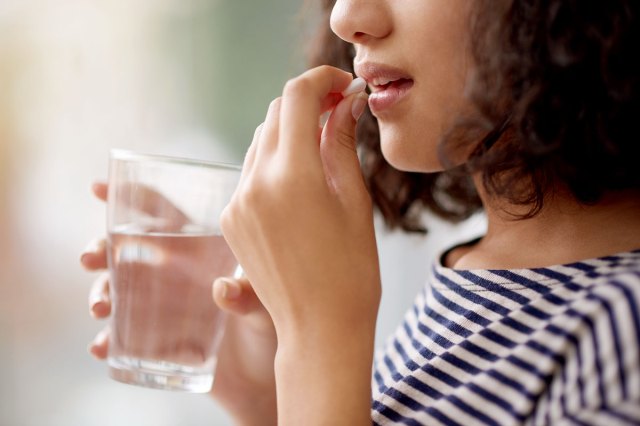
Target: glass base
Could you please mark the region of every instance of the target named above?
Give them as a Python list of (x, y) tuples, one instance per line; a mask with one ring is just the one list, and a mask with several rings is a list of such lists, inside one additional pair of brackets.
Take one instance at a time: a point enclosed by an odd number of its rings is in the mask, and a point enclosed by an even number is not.
[(200, 369), (162, 361), (153, 361), (127, 357), (110, 357), (108, 361), (110, 378), (121, 382), (156, 389), (198, 393), (208, 393), (212, 388), (214, 377), (211, 368), (205, 372)]

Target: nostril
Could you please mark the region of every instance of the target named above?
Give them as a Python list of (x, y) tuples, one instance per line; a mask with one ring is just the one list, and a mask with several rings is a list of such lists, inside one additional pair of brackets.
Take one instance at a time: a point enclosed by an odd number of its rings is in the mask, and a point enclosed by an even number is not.
[(353, 35), (353, 41), (356, 42), (361, 42), (365, 39), (367, 38), (367, 33), (363, 32), (355, 32)]

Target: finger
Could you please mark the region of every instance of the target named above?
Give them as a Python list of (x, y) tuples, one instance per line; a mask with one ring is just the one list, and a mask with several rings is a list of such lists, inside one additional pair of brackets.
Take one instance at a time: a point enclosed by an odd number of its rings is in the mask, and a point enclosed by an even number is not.
[(108, 190), (108, 186), (106, 182), (102, 181), (97, 181), (92, 184), (92, 185), (91, 189), (95, 196), (99, 199), (106, 202), (107, 198)]
[(161, 193), (153, 188), (142, 184), (126, 182), (109, 189), (108, 197), (112, 197), (119, 202), (124, 204), (135, 210), (145, 213), (155, 218), (162, 218), (167, 227), (166, 231), (179, 229), (183, 226), (190, 223), (188, 216)]
[(105, 327), (102, 331), (98, 333), (94, 339), (88, 346), (88, 352), (92, 355), (97, 359), (101, 360), (106, 359), (108, 355), (108, 351), (110, 331), (109, 327)]
[(333, 109), (344, 97), (341, 93), (330, 93), (322, 100), (321, 109), (321, 113), (324, 113)]
[(335, 93), (327, 96), (323, 102), (321, 110), (322, 112), (320, 117), (319, 124), (320, 130), (323, 129), (331, 114), (331, 112), (335, 107), (343, 98), (342, 94)]
[(245, 161), (244, 161), (242, 170), (244, 175), (245, 170), (247, 173), (251, 170), (255, 161), (256, 152), (258, 144), (259, 139), (264, 127), (264, 121), (256, 129), (253, 137), (252, 142), (245, 156)]
[[(114, 195), (121, 201), (125, 202), (132, 208), (156, 217), (161, 217), (167, 220), (172, 226), (179, 227), (189, 223), (188, 217), (161, 193), (150, 187), (138, 184), (124, 183), (113, 189), (118, 192)], [(97, 181), (92, 184), (92, 191), (97, 198), (105, 202), (109, 195), (109, 188), (107, 183), (102, 181)]]
[(255, 130), (252, 142), (247, 151), (243, 164), (240, 178), (238, 183), (238, 187), (241, 187), (252, 169), (255, 161), (255, 155), (256, 149), (260, 135), (264, 126), (264, 123), (261, 123)]
[(353, 79), (352, 74), (329, 66), (322, 66), (308, 71), (297, 78), (289, 81), (284, 90), (279, 123), (281, 129), (287, 129), (286, 135), (282, 136), (281, 141), (286, 151), (297, 157), (297, 154), (310, 154), (317, 153), (317, 143), (300, 143), (315, 140), (319, 119), (325, 105), (327, 97), (333, 94), (339, 94), (348, 87)]
[(282, 99), (280, 97), (273, 100), (270, 104), (265, 120), (263, 129), (259, 138), (258, 145), (256, 149), (256, 156), (258, 161), (274, 152), (278, 144), (279, 122)]
[(95, 318), (100, 319), (108, 317), (111, 311), (111, 302), (109, 290), (109, 274), (105, 271), (94, 283), (90, 291), (88, 301), (91, 315)]
[(321, 142), (321, 156), (327, 180), (336, 193), (350, 196), (353, 190), (359, 191), (363, 189), (364, 184), (356, 147), (356, 126), (357, 120), (363, 112), (367, 102), (367, 95), (363, 91), (349, 96), (340, 102), (333, 111), (323, 131)]
[(268, 315), (265, 309), (255, 293), (249, 281), (245, 278), (219, 278), (214, 281), (212, 290), (215, 303), (223, 310), (229, 313), (243, 316), (251, 314), (264, 315)]
[(80, 261), (83, 267), (88, 270), (91, 271), (106, 269), (107, 265), (106, 240), (103, 237), (98, 239), (95, 239), (90, 242), (80, 256)]

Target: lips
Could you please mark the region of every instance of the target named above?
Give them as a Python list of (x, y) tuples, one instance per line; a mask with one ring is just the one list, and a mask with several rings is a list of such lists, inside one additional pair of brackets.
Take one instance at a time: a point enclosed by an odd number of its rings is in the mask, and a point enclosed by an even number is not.
[(355, 68), (356, 74), (366, 80), (371, 91), (369, 98), (369, 106), (375, 116), (389, 110), (407, 96), (414, 84), (414, 81), (409, 74), (398, 68), (376, 63), (367, 62), (356, 64)]

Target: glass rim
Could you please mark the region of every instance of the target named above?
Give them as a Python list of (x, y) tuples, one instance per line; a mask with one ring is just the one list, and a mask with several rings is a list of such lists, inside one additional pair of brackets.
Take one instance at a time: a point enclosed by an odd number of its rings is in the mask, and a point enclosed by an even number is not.
[(110, 160), (133, 161), (137, 161), (150, 160), (164, 163), (188, 165), (216, 169), (223, 169), (237, 171), (242, 171), (242, 166), (234, 164), (204, 160), (182, 157), (176, 157), (168, 155), (143, 153), (124, 149), (110, 149)]

